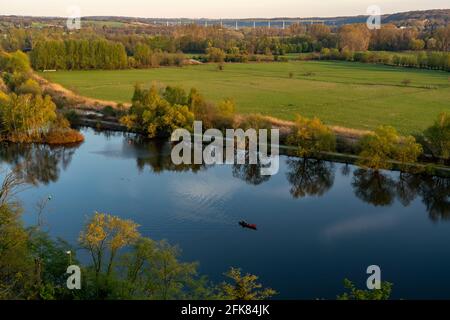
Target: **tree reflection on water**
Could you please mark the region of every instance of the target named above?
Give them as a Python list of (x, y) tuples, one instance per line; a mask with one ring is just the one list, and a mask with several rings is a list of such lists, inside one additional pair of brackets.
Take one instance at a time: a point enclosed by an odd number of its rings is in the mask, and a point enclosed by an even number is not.
[(0, 149), (0, 161), (7, 164), (11, 169), (16, 171), (26, 182), (35, 185), (43, 184), (46, 185), (52, 182), (56, 182), (59, 178), (61, 169), (66, 170), (70, 163), (75, 152), (79, 145), (61, 146), (52, 146), (41, 144), (20, 144), (4, 143)]
[(449, 178), (420, 174), (400, 173), (397, 181), (388, 174), (369, 170), (359, 169), (355, 171), (352, 184), (356, 196), (366, 202), (376, 206), (385, 206), (392, 205), (396, 197), (405, 207), (410, 205), (417, 197), (421, 197), (422, 202), (424, 203), (431, 220), (435, 221), (442, 220), (450, 220), (450, 180)]
[(302, 198), (306, 196), (322, 196), (333, 186), (335, 177), (334, 163), (320, 160), (303, 158), (289, 158), (287, 161), (287, 165), (289, 170), (287, 173), (287, 178), (291, 186), (290, 193), (295, 198)]

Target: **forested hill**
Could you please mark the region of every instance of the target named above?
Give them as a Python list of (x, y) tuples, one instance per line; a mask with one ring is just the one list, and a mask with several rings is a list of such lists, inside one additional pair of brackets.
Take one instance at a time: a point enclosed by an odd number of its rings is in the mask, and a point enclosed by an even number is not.
[[(288, 23), (300, 22), (307, 23), (322, 22), (329, 25), (339, 26), (344, 24), (361, 23), (366, 21), (368, 16), (363, 15), (357, 16), (327, 17), (311, 17), (307, 18), (289, 17), (281, 17), (269, 19), (265, 18), (245, 19), (191, 19), (179, 18), (175, 19), (157, 18), (146, 18), (99, 16), (83, 17), (83, 21), (98, 24), (103, 24), (106, 26), (117, 26), (143, 24), (167, 24), (172, 25), (193, 23), (204, 24), (213, 24), (222, 23), (227, 26), (234, 27), (237, 21), (239, 27), (247, 27), (258, 26), (267, 26), (270, 19), (272, 27), (281, 27), (284, 20)], [(432, 9), (434, 10), (413, 11), (390, 14), (386, 14), (382, 16), (382, 22), (396, 24), (397, 26), (444, 25), (450, 23), (450, 9)], [(18, 26), (41, 26), (49, 25), (53, 26), (57, 25), (64, 26), (66, 22), (66, 18), (52, 17), (37, 17), (15, 16), (0, 16), (0, 26), (7, 26), (12, 24)]]

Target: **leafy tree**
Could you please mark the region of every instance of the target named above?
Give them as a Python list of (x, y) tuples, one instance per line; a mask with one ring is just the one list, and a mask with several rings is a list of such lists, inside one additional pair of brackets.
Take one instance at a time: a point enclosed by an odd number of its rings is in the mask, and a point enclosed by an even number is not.
[(159, 94), (155, 84), (148, 90), (143, 90), (137, 85), (133, 97), (133, 104), (129, 111), (129, 113), (120, 119), (121, 123), (125, 125), (129, 128), (145, 132), (150, 138), (171, 136), (172, 131), (178, 128), (192, 129), (192, 125), (194, 120), (194, 115), (186, 105), (171, 104)]
[(299, 147), (296, 152), (298, 156), (308, 156), (315, 155), (321, 152), (325, 152), (334, 151), (336, 146), (336, 137), (329, 127), (326, 126), (317, 118), (310, 119), (299, 116), (298, 115), (291, 133), (287, 138), (287, 142), (289, 145)]
[(393, 127), (385, 126), (381, 126), (374, 131), (374, 133), (365, 135), (361, 140), (359, 145), (361, 150), (359, 155), (361, 159), (357, 162), (362, 167), (375, 170), (384, 169), (390, 169), (392, 166), (391, 160), (399, 161), (403, 165), (416, 162), (418, 157), (422, 152), (422, 147), (416, 143), (415, 138), (411, 136), (404, 138), (400, 137), (397, 132)]
[(175, 86), (167, 86), (164, 91), (163, 96), (170, 104), (175, 105), (188, 105), (188, 97), (185, 90), (181, 87)]
[(0, 206), (0, 299), (22, 299), (28, 297), (28, 289), (33, 282), (33, 268), (33, 261), (28, 253), (28, 236), (20, 220), (21, 210), (17, 205), (3, 203)]
[(254, 275), (248, 274), (242, 275), (241, 270), (232, 267), (229, 271), (224, 274), (227, 278), (231, 279), (231, 283), (223, 283), (220, 287), (220, 295), (223, 299), (228, 300), (264, 300), (269, 298), (277, 294), (277, 292), (270, 288), (263, 288), (262, 284), (257, 283), (258, 277)]
[(11, 93), (7, 100), (0, 104), (0, 133), (8, 140), (19, 142), (35, 142), (40, 141), (42, 136), (51, 123), (57, 118), (56, 111), (56, 107), (49, 96), (43, 97), (39, 95), (35, 96), (29, 95), (18, 95)]
[(366, 51), (369, 46), (370, 36), (370, 32), (365, 24), (353, 24), (351, 25), (346, 25), (342, 26), (339, 30), (339, 45), (341, 49), (347, 49), (353, 51)]
[[(139, 238), (139, 234), (137, 230), (138, 225), (129, 220), (123, 220), (117, 217), (102, 213), (96, 212), (85, 228), (81, 233), (79, 239), (80, 244), (84, 249), (88, 250), (92, 258), (96, 275), (98, 275), (106, 264), (106, 274), (111, 275), (113, 264), (117, 254), (120, 249), (135, 242)], [(110, 258), (106, 258), (108, 254)], [(108, 259), (106, 263), (104, 259)]]
[(450, 159), (450, 114), (444, 112), (439, 115), (438, 118), (431, 127), (428, 128), (424, 133), (426, 144), (431, 151), (434, 157), (440, 157), (446, 159)]
[(183, 263), (178, 260), (181, 251), (176, 247), (170, 245), (165, 241), (156, 242), (148, 238), (140, 238), (135, 244), (131, 253), (127, 254), (123, 257), (122, 265), (126, 275), (124, 285), (125, 293), (129, 296), (147, 299), (165, 300), (172, 299), (194, 299), (197, 293), (201, 291), (209, 296), (213, 294), (211, 289), (206, 288), (207, 282), (202, 278), (197, 276), (197, 263)]
[(224, 51), (222, 49), (213, 47), (209, 47), (206, 51), (207, 58), (208, 62), (217, 62), (219, 63), (224, 62), (226, 55)]
[(344, 287), (349, 291), (337, 297), (338, 300), (389, 300), (392, 290), (393, 284), (388, 282), (381, 282), (381, 289), (377, 290), (367, 290), (357, 289), (353, 282), (345, 278), (344, 283)]

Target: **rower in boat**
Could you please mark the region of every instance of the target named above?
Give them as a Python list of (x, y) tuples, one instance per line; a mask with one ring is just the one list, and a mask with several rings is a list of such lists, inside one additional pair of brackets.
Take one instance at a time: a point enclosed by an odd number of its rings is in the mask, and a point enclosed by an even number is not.
[(250, 229), (255, 230), (257, 230), (257, 228), (256, 224), (250, 224), (245, 221), (240, 221), (239, 224), (241, 227)]

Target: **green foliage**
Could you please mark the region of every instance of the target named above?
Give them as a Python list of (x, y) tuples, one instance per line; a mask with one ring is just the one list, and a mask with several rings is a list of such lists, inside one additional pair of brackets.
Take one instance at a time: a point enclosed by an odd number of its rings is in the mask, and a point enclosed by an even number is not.
[(357, 289), (353, 282), (345, 278), (344, 283), (344, 287), (349, 291), (339, 296), (337, 296), (337, 300), (366, 300), (364, 301), (371, 300), (389, 300), (392, 290), (393, 284), (388, 282), (381, 282), (381, 289), (377, 290), (367, 290)]
[(43, 97), (39, 95), (35, 96), (29, 95), (18, 95), (11, 93), (7, 100), (0, 104), (0, 133), (3, 139), (19, 142), (31, 142), (39, 141), (49, 127), (52, 121), (57, 120), (56, 107), (49, 96)]
[(210, 62), (217, 62), (219, 63), (224, 62), (226, 55), (224, 51), (222, 49), (213, 47), (209, 47), (208, 49), (207, 47), (206, 53), (207, 61)]
[(431, 127), (428, 128), (424, 133), (427, 145), (435, 157), (438, 157), (449, 160), (450, 156), (450, 114), (445, 112), (440, 114), (438, 118)]
[(96, 275), (99, 275), (105, 268), (107, 276), (111, 275), (116, 256), (119, 250), (124, 247), (134, 243), (140, 236), (137, 230), (138, 225), (131, 221), (127, 220), (123, 220), (117, 217), (102, 213), (97, 212), (87, 224), (84, 230), (80, 233), (79, 242), (82, 248), (88, 250), (92, 258)]
[(91, 69), (122, 69), (128, 67), (128, 61), (125, 47), (120, 43), (104, 40), (71, 40), (62, 41), (56, 40), (47, 40), (37, 42), (30, 55), (30, 58), (33, 68), (37, 70), (57, 70), (61, 69), (66, 70)]
[(126, 279), (123, 290), (126, 295), (132, 297), (146, 299), (166, 300), (173, 299), (191, 299), (195, 298), (195, 292), (200, 288), (197, 286), (202, 285), (203, 279), (197, 276), (197, 263), (184, 263), (179, 261), (180, 251), (178, 248), (170, 245), (165, 241), (156, 242), (147, 238), (140, 238), (134, 246), (132, 251), (124, 256), (122, 262), (122, 267), (126, 272)]
[(401, 164), (414, 163), (423, 151), (421, 145), (417, 143), (414, 137), (410, 136), (403, 138), (399, 136), (397, 132), (393, 127), (385, 126), (381, 126), (372, 134), (367, 134), (360, 140), (359, 145), (361, 151), (359, 155), (362, 159), (357, 162), (362, 167), (376, 170), (383, 169), (388, 169), (392, 167), (391, 160), (399, 161)]
[(39, 85), (35, 80), (31, 79), (27, 79), (26, 81), (19, 86), (16, 90), (17, 93), (20, 94), (24, 94), (41, 95), (42, 93), (42, 91)]
[(26, 54), (19, 50), (11, 53), (6, 53), (0, 50), (0, 70), (5, 71), (10, 73), (14, 72), (25, 73), (29, 72), (31, 70), (29, 58)]
[(228, 300), (265, 300), (277, 294), (277, 292), (270, 288), (263, 288), (262, 284), (257, 283), (258, 277), (254, 275), (250, 274), (241, 275), (241, 269), (231, 268), (226, 274), (225, 272), (225, 276), (231, 280), (231, 283), (226, 283), (226, 282), (221, 285), (219, 290), (220, 292), (219, 296), (223, 299)]
[[(158, 137), (165, 137), (170, 136), (173, 131), (178, 128), (183, 128), (191, 130), (194, 119), (194, 115), (189, 109), (187, 105), (172, 104), (161, 96), (154, 84), (149, 90), (142, 90), (137, 84), (132, 100), (133, 104), (128, 113), (120, 119), (121, 123), (132, 129), (144, 132), (151, 138)], [(174, 98), (170, 93), (167, 93), (171, 99)], [(168, 92), (172, 92), (170, 88)]]
[(336, 146), (336, 137), (329, 127), (326, 126), (317, 118), (310, 119), (299, 116), (298, 115), (294, 126), (290, 135), (288, 136), (287, 141), (288, 145), (299, 147), (296, 152), (298, 156), (307, 156), (316, 155), (321, 152), (330, 152), (335, 150)]
[(182, 87), (176, 86), (167, 86), (164, 91), (163, 94), (164, 99), (166, 99), (170, 104), (175, 105), (188, 105), (188, 96), (184, 89)]
[(31, 278), (33, 261), (28, 253), (28, 237), (20, 219), (21, 209), (13, 205), (4, 203), (0, 205), (0, 299), (22, 299), (27, 297), (27, 289), (30, 285), (33, 279)]
[(217, 104), (208, 101), (201, 95), (197, 89), (192, 88), (189, 95), (188, 100), (190, 110), (194, 113), (195, 119), (202, 122), (205, 129), (212, 128), (222, 129), (223, 130), (234, 127), (234, 122), (236, 106), (234, 100), (230, 99), (225, 99)]

